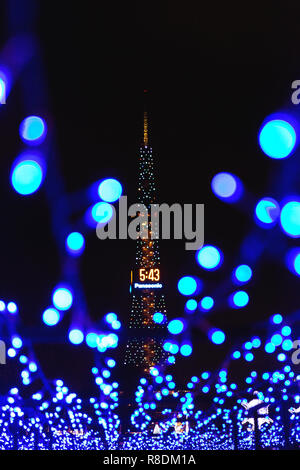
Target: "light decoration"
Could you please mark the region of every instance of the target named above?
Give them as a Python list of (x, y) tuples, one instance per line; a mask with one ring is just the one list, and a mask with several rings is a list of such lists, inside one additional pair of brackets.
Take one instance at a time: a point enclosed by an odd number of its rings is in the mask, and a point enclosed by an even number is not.
[(29, 116), (23, 120), (20, 126), (19, 132), (22, 140), (28, 144), (35, 145), (39, 144), (45, 139), (47, 131), (45, 121), (41, 117), (37, 116)]
[(43, 169), (40, 160), (36, 159), (35, 156), (26, 154), (25, 156), (17, 159), (12, 169), (11, 176), (11, 182), (13, 187), (15, 191), (24, 196), (32, 194), (38, 190), (43, 180)]
[(235, 202), (240, 199), (243, 189), (242, 184), (238, 178), (234, 175), (226, 172), (222, 172), (215, 175), (212, 180), (211, 185), (213, 191), (216, 196), (222, 200), (226, 202)]
[(60, 287), (56, 288), (53, 294), (52, 298), (54, 306), (59, 310), (65, 311), (71, 308), (71, 307), (73, 303), (73, 296), (71, 290), (68, 288), (64, 287)]
[(196, 259), (200, 266), (205, 269), (209, 270), (213, 270), (218, 269), (222, 262), (222, 255), (221, 251), (217, 248), (213, 246), (209, 245), (204, 245), (201, 249), (197, 251), (196, 255)]
[(107, 179), (106, 179), (100, 183), (98, 189), (98, 193), (101, 199), (104, 201), (109, 203), (117, 201), (121, 196), (122, 194), (122, 186), (121, 184), (118, 180), (111, 178)]
[(272, 227), (276, 222), (279, 216), (280, 212), (280, 207), (277, 201), (270, 197), (264, 197), (256, 204), (255, 211), (255, 222), (262, 227)]
[(300, 202), (297, 200), (293, 200), (288, 202), (282, 207), (280, 215), (280, 220), (281, 226), (283, 230), (287, 235), (291, 237), (296, 238), (300, 237)]
[(280, 119), (273, 119), (265, 123), (260, 131), (259, 136), (259, 143), (261, 148), (266, 155), (274, 159), (282, 159), (288, 157), (292, 152), (295, 146), (296, 142), (296, 134), (295, 130), (292, 125), (288, 122), (284, 120)]

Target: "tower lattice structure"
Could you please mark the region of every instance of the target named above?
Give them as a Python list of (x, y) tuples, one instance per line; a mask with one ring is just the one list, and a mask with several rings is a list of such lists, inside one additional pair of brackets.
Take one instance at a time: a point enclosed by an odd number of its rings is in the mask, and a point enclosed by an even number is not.
[[(150, 212), (150, 205), (156, 203), (156, 190), (154, 170), (154, 159), (151, 146), (149, 146), (148, 125), (148, 114), (144, 112), (144, 125), (143, 142), (140, 148), (139, 157), (138, 202), (148, 209), (148, 222), (144, 222), (149, 236), (137, 239), (135, 267), (131, 272), (130, 290), (131, 294), (131, 308), (129, 320), (129, 338), (127, 342), (124, 364), (141, 367), (146, 372), (153, 366), (163, 363), (166, 358), (166, 354), (162, 346), (166, 328), (167, 312), (161, 274), (159, 243), (157, 239), (151, 238), (153, 231), (156, 227), (152, 227)], [(162, 320), (159, 324), (153, 320), (153, 315), (159, 312)]]

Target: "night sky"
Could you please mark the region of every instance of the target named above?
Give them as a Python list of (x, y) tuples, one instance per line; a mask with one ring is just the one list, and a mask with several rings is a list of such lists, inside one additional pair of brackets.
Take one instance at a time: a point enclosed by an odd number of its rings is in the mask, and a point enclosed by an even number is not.
[[(204, 296), (212, 294), (222, 287), (228, 295), (234, 288), (230, 278), (233, 268), (241, 261), (241, 244), (248, 235), (258, 232), (253, 220), (254, 205), (259, 198), (269, 195), (279, 200), (286, 191), (299, 192), (299, 178), (292, 189), (276, 183), (280, 174), (280, 163), (267, 158), (258, 147), (257, 135), (263, 120), (273, 112), (285, 110), (298, 114), (299, 110), (290, 101), (292, 80), (299, 79), (299, 12), (285, 4), (279, 11), (275, 7), (248, 10), (242, 3), (239, 8), (205, 3), (171, 1), (154, 7), (150, 2), (127, 3), (121, 7), (113, 2), (94, 9), (94, 2), (67, 2), (57, 7), (51, 2), (41, 2), (30, 29), (35, 31), (41, 54), (47, 100), (31, 102), (30, 114), (44, 114), (49, 126), (48, 138), (53, 145), (65, 189), (74, 203), (73, 220), (84, 215), (84, 195), (87, 188), (100, 178), (111, 177), (119, 178), (130, 201), (136, 202), (138, 148), (142, 137), (143, 113), (143, 89), (149, 89), (150, 138), (155, 157), (159, 202), (205, 203), (205, 241), (219, 247), (225, 255), (221, 270), (212, 273), (199, 269), (193, 252), (184, 251), (184, 241), (162, 241), (160, 246), (169, 318), (183, 315), (184, 301), (176, 289), (178, 279), (185, 274), (198, 275), (205, 284)], [(61, 270), (44, 189), (30, 197), (22, 198), (14, 192), (9, 182), (10, 166), (22, 147), (18, 132), (19, 123), (25, 117), (24, 100), (30, 103), (30, 96), (23, 97), (21, 76), (13, 87), (5, 110), (1, 109), (2, 155), (0, 161), (2, 223), (0, 252), (1, 266), (1, 296), (17, 302), (25, 329), (33, 338), (39, 359), (49, 377), (62, 377), (79, 391), (87, 391), (90, 386), (88, 370), (93, 355), (85, 346), (75, 347), (64, 341), (71, 318), (68, 313), (60, 325), (52, 329), (43, 326), (41, 320), (42, 311), (51, 304), (51, 291), (60, 280)], [(227, 333), (227, 342), (222, 346), (213, 346), (199, 329), (192, 328), (194, 351), (192, 359), (179, 359), (179, 371), (182, 360), (187, 375), (218, 367), (233, 343), (241, 337), (246, 339), (255, 331), (252, 326), (278, 312), (291, 313), (300, 306), (295, 297), (298, 281), (283, 265), (282, 247), (277, 238), (281, 232), (278, 227), (274, 232), (274, 240), (254, 270), (253, 280), (246, 289), (251, 299), (247, 308), (232, 311), (223, 299), (207, 319)], [(111, 311), (117, 312), (124, 323), (128, 317), (130, 306), (129, 277), (135, 256), (134, 241), (101, 241), (90, 231), (81, 263), (81, 277), (90, 316), (95, 322)], [(245, 186), (245, 195), (240, 205), (230, 205), (218, 200), (211, 191), (211, 179), (218, 171), (229, 171), (239, 176)], [(25, 16), (14, 14), (15, 25), (8, 22), (9, 13), (2, 5), (0, 44), (5, 45), (10, 27), (29, 32)], [(40, 74), (27, 76), (33, 88), (39, 86)], [(14, 1), (11, 6), (23, 3)]]

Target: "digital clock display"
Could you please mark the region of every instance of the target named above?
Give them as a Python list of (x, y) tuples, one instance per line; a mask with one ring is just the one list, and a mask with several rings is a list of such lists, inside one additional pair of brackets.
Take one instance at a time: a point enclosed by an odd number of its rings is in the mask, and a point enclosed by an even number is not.
[(144, 282), (149, 281), (156, 282), (160, 281), (160, 269), (158, 268), (149, 268), (151, 269), (140, 268), (138, 271), (139, 280), (140, 282)]

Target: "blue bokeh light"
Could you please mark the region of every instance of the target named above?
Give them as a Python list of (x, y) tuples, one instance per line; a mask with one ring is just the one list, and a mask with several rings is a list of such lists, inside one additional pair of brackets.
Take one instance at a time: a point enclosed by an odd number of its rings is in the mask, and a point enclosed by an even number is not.
[(88, 332), (90, 333), (86, 334), (86, 339), (85, 337), (86, 343), (87, 345), (92, 348), (96, 348), (98, 344), (99, 340), (98, 334), (94, 332)]
[(114, 213), (114, 210), (110, 203), (104, 202), (98, 202), (92, 207), (91, 211), (91, 215), (94, 221), (98, 223), (105, 224), (111, 219)]
[(187, 296), (192, 295), (197, 291), (198, 285), (198, 284), (195, 278), (190, 276), (184, 276), (179, 280), (178, 285), (178, 289), (181, 294)]
[(78, 329), (71, 329), (69, 333), (69, 341), (73, 344), (77, 345), (82, 343), (84, 339), (84, 335), (82, 331)]
[(258, 224), (263, 227), (269, 227), (274, 225), (280, 213), (280, 208), (278, 202), (274, 199), (270, 197), (263, 197), (257, 204), (255, 208), (255, 219)]
[(292, 248), (288, 253), (286, 257), (286, 263), (291, 272), (299, 276), (300, 276), (300, 248)]
[(221, 251), (217, 248), (213, 246), (209, 245), (207, 245), (203, 247), (196, 253), (196, 258), (199, 265), (205, 269), (209, 270), (213, 270), (218, 268), (221, 265), (222, 261), (222, 256)]
[(42, 315), (43, 321), (44, 323), (49, 326), (53, 326), (57, 324), (60, 320), (60, 313), (54, 308), (47, 308), (43, 313), (43, 317)]
[(54, 306), (58, 309), (64, 311), (70, 309), (72, 305), (73, 301), (73, 296), (71, 292), (68, 288), (64, 287), (58, 287), (54, 292), (52, 298)]
[(101, 199), (106, 202), (114, 202), (120, 198), (122, 194), (122, 186), (120, 182), (118, 180), (110, 178), (111, 179), (106, 179), (100, 183), (99, 187), (98, 188), (98, 193)]
[(201, 310), (207, 311), (211, 309), (213, 307), (214, 303), (214, 302), (213, 298), (209, 296), (206, 296), (202, 298), (199, 304)]
[(184, 329), (184, 324), (182, 320), (178, 319), (173, 319), (175, 320), (171, 320), (168, 325), (168, 329), (170, 333), (175, 335), (181, 333)]
[(264, 124), (259, 134), (259, 143), (262, 150), (266, 155), (272, 158), (276, 159), (280, 159), (288, 157), (294, 149), (296, 142), (296, 134), (295, 130), (292, 125), (288, 122), (284, 120), (279, 119), (269, 120), (266, 124)]
[(33, 193), (38, 190), (43, 180), (43, 172), (42, 167), (39, 162), (33, 159), (17, 159), (17, 163), (13, 167), (11, 175), (11, 181), (12, 185), (16, 192), (22, 195), (29, 195)]
[(211, 340), (214, 344), (222, 344), (225, 340), (225, 334), (223, 331), (216, 329), (214, 329), (209, 331), (209, 336)]
[(190, 344), (186, 343), (187, 344), (183, 344), (180, 348), (180, 351), (181, 355), (182, 355), (186, 357), (191, 355), (192, 353), (192, 346)]
[(280, 218), (281, 226), (285, 233), (291, 237), (296, 238), (300, 237), (300, 202), (295, 200), (286, 203), (283, 207), (281, 211)]
[(78, 232), (71, 232), (68, 236), (66, 240), (66, 247), (69, 253), (72, 254), (80, 254), (84, 250), (85, 242), (84, 238), (82, 234)]
[(22, 140), (29, 144), (37, 144), (41, 143), (44, 139), (46, 135), (46, 126), (45, 121), (41, 118), (37, 116), (29, 116), (23, 120), (20, 126), (19, 130)]
[(223, 200), (227, 202), (236, 202), (240, 197), (242, 193), (242, 185), (239, 179), (234, 175), (226, 172), (222, 172), (215, 175), (212, 180), (211, 185), (213, 191), (216, 196)]
[(154, 322), (159, 324), (163, 323), (163, 322), (165, 318), (164, 314), (163, 314), (160, 312), (155, 312), (153, 315), (153, 320)]
[(234, 274), (234, 279), (240, 283), (244, 283), (248, 282), (251, 278), (252, 276), (252, 272), (251, 268), (247, 265), (243, 264), (244, 265), (240, 265), (235, 269)]
[(278, 314), (274, 314), (271, 318), (272, 323), (276, 324), (280, 324), (283, 320), (283, 319), (282, 315)]
[(197, 309), (197, 305), (198, 305), (196, 300), (194, 299), (191, 299), (187, 300), (187, 301), (185, 305), (185, 309), (188, 313), (193, 312)]
[(230, 298), (230, 304), (234, 307), (240, 308), (244, 307), (248, 304), (249, 300), (249, 298), (248, 294), (244, 291), (236, 291)]

